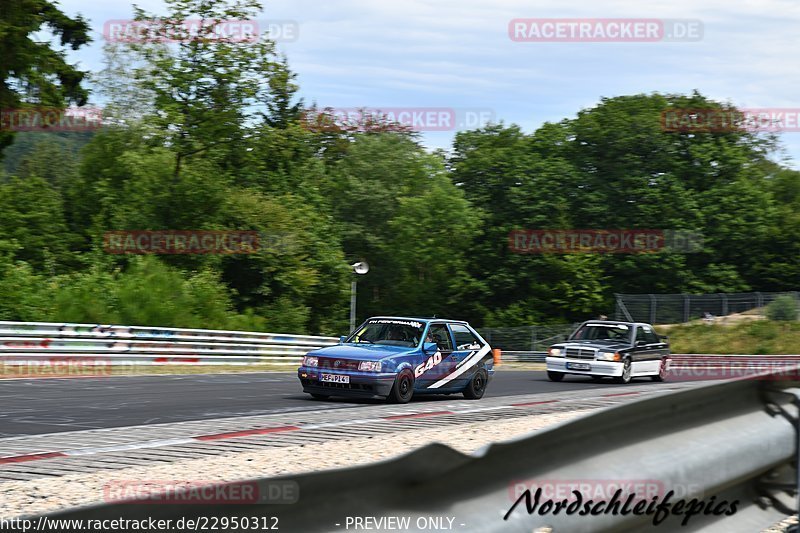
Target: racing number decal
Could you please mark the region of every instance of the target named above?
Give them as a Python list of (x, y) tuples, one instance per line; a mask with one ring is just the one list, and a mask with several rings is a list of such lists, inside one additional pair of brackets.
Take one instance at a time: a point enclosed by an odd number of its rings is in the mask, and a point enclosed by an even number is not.
[(433, 368), (442, 362), (442, 355), (440, 351), (437, 351), (435, 354), (428, 358), (426, 362), (419, 365), (415, 368), (415, 377), (417, 378), (421, 377), (424, 373)]

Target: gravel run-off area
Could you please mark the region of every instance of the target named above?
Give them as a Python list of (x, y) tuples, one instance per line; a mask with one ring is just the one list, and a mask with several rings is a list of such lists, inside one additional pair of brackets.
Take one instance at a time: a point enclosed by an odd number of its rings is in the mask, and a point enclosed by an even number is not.
[(24, 481), (0, 482), (0, 518), (36, 515), (70, 507), (102, 502), (110, 488), (133, 482), (146, 482), (156, 480), (160, 483), (174, 481), (175, 485), (235, 481), (307, 472), (312, 465), (316, 470), (340, 468), (392, 458), (433, 442), (440, 442), (464, 453), (471, 453), (491, 443), (516, 438), (573, 418), (592, 410), (581, 410), (572, 412), (535, 415), (499, 423), (488, 424), (484, 422), (410, 432), (404, 432), (337, 441), (276, 448), (266, 448), (261, 451), (181, 461), (149, 467), (137, 467)]

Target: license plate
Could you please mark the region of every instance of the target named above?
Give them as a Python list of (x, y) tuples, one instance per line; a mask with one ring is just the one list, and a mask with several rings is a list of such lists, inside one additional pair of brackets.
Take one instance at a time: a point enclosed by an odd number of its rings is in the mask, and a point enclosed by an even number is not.
[(324, 382), (341, 383), (348, 384), (350, 376), (346, 375), (332, 374), (321, 374), (320, 381)]
[(586, 363), (567, 363), (566, 365), (567, 369), (574, 370), (588, 371), (591, 370), (591, 365)]

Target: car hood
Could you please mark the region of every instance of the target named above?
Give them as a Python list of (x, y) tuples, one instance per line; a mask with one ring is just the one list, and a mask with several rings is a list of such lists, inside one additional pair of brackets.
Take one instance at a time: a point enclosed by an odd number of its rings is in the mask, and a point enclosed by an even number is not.
[(630, 348), (629, 344), (613, 341), (608, 341), (589, 340), (585, 341), (567, 341), (560, 344), (567, 348), (571, 347), (578, 348), (589, 348), (598, 349), (604, 351), (618, 351)]
[(325, 357), (356, 360), (367, 361), (374, 361), (397, 355), (414, 352), (416, 348), (386, 345), (354, 344), (342, 344), (318, 349), (308, 353), (309, 356)]

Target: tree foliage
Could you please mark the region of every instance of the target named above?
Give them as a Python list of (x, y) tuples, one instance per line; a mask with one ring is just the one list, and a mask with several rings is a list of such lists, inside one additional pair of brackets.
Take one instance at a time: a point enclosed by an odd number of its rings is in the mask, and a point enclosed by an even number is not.
[[(75, 50), (90, 41), (88, 22), (80, 16), (71, 18), (59, 10), (56, 3), (48, 0), (4, 0), (0, 9), (0, 104), (0, 110), (9, 110), (25, 105), (33, 105), (62, 107), (71, 102), (83, 106), (88, 100), (88, 91), (82, 84), (85, 73), (68, 62), (64, 48)], [(49, 31), (57, 40), (61, 48), (57, 49), (50, 42), (37, 40), (33, 35), (44, 30)], [(13, 141), (12, 132), (0, 130), (0, 152)]]

